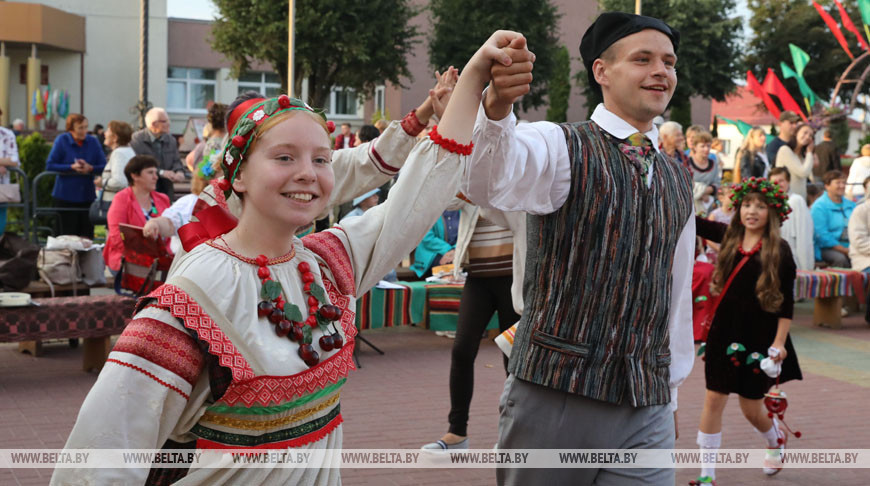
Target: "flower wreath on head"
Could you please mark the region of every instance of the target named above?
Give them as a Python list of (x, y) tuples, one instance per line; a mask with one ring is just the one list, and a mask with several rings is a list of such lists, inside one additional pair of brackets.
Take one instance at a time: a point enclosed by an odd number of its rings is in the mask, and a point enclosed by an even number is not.
[(733, 194), (731, 196), (732, 202), (735, 206), (742, 202), (746, 195), (750, 193), (760, 193), (764, 198), (767, 205), (779, 214), (781, 222), (785, 222), (792, 211), (787, 201), (787, 194), (775, 183), (763, 178), (752, 177), (740, 183), (736, 183), (732, 185)]
[[(256, 98), (245, 101), (239, 105), (229, 114), (228, 121), (229, 135), (222, 154), (221, 159), (225, 174), (224, 179), (220, 181), (219, 187), (228, 198), (232, 188), (232, 184), (237, 175), (241, 163), (253, 139), (255, 128), (274, 115), (293, 110), (304, 110), (325, 117), (324, 113), (316, 111), (301, 100), (283, 94), (275, 98)], [(331, 121), (326, 121), (327, 129), (331, 134), (335, 129), (335, 124)]]

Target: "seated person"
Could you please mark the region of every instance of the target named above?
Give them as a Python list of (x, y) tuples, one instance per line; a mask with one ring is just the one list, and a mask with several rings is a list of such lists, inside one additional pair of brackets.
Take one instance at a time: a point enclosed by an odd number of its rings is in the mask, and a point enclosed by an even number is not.
[(220, 170), (220, 152), (211, 157), (201, 160), (193, 172), (191, 184), (191, 193), (184, 196), (175, 201), (171, 206), (158, 217), (150, 219), (145, 225), (143, 231), (144, 236), (151, 238), (163, 237), (171, 239), (171, 250), (176, 255), (182, 247), (177, 235), (178, 229), (189, 222), (196, 206), (199, 196), (212, 179), (218, 175)]
[(147, 155), (138, 155), (129, 160), (124, 170), (129, 186), (117, 193), (113, 199), (107, 215), (108, 227), (108, 235), (103, 253), (104, 261), (114, 276), (120, 269), (124, 247), (119, 225), (123, 223), (143, 228), (149, 220), (162, 214), (170, 205), (169, 197), (156, 191), (158, 176), (158, 162), (154, 157)]
[(855, 207), (855, 203), (845, 198), (846, 177), (842, 172), (834, 170), (826, 172), (823, 177), (825, 192), (812, 204), (811, 212), (814, 228), (814, 248), (816, 261), (824, 261), (833, 267), (850, 268), (849, 251), (848, 225), (850, 217)]
[(444, 212), (442, 216), (424, 237), (414, 252), (414, 262), (411, 267), (418, 277), (422, 278), (431, 272), (432, 266), (443, 265), (453, 263), (454, 252), (458, 234), (460, 211), (456, 210), (449, 210)]
[(362, 215), (369, 209), (378, 205), (380, 189), (376, 188), (356, 198), (352, 201), (353, 209), (342, 218), (342, 223), (348, 218)]
[[(848, 228), (849, 244), (849, 255), (853, 270), (870, 273), (870, 201), (866, 197), (855, 208), (849, 221)], [(868, 194), (867, 189), (870, 188), (870, 175), (864, 179), (864, 185), (862, 194)]]

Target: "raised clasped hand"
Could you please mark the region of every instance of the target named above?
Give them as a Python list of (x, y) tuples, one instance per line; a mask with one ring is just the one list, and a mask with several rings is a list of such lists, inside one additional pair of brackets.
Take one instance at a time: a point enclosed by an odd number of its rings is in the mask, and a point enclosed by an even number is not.
[(458, 80), (459, 74), (457, 69), (453, 66), (449, 66), (445, 73), (435, 72), (436, 84), (434, 88), (429, 90), (429, 96), (432, 103), (434, 114), (440, 119), (443, 115), (444, 110), (452, 94), (454, 88)]
[[(530, 91), (533, 78), (532, 72), (535, 59), (534, 53), (529, 50), (526, 39), (520, 34), (512, 36), (502, 34), (499, 38), (501, 42), (500, 50), (511, 59), (511, 63), (490, 63), (490, 85), (484, 105), (489, 119), (501, 119), (507, 116), (512, 108), (513, 103)], [(501, 33), (506, 31), (499, 31), (491, 37), (490, 41)]]

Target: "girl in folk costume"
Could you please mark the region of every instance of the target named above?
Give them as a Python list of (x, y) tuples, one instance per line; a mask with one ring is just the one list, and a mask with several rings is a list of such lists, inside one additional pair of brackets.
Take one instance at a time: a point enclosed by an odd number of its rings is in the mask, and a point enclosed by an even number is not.
[[(780, 225), (790, 212), (785, 191), (764, 179), (751, 178), (734, 186), (733, 198), (736, 214), (729, 225), (696, 218), (698, 235), (721, 245), (711, 287), (714, 297), (712, 321), (704, 350), (706, 394), (697, 441), (703, 452), (715, 452), (721, 445), (722, 416), (729, 393), (737, 393), (743, 414), (765, 439), (768, 449), (764, 472), (769, 475), (777, 474), (782, 466), (780, 455), (787, 439), (786, 430), (775, 417), (771, 420), (763, 405), (763, 398), (776, 380), (766, 373), (769, 364), (774, 368), (781, 367), (778, 383), (803, 378), (788, 334), (793, 312), (793, 290), (796, 271), (789, 245), (779, 237)], [(715, 484), (715, 463), (704, 465), (700, 477), (689, 484)]]
[[(241, 217), (236, 221), (217, 205), (199, 212), (198, 227), (182, 232), (182, 240), (203, 240), (180, 259), (164, 285), (140, 302), (136, 314), (118, 341), (98, 379), (83, 404), (66, 448), (151, 449), (160, 447), (318, 449), (321, 462), (302, 468), (235, 468), (228, 459), (227, 468), (155, 469), (133, 469), (55, 470), (53, 483), (128, 484), (134, 483), (219, 484), (339, 484), (338, 454), (342, 444), (340, 392), (353, 365), (355, 296), (368, 290), (416, 245), (456, 193), (468, 154), (475, 116), (493, 64), (511, 65), (509, 45), (523, 49), (525, 40), (517, 33), (498, 31), (478, 50), (465, 67), (439, 127), (414, 148), (388, 201), (338, 227), (300, 239), (293, 237), (297, 227), (311, 222), (324, 208), (334, 187), (328, 124), (303, 102), (286, 97), (246, 101), (231, 111), (222, 190), (235, 192), (242, 201)], [(216, 230), (221, 236), (208, 238)]]

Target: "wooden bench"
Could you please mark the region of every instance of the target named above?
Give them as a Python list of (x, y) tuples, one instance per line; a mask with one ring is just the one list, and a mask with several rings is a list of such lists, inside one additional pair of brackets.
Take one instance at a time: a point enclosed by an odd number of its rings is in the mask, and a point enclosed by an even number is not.
[(105, 295), (91, 296), (84, 296), (45, 298), (33, 299), (37, 305), (24, 307), (4, 308), (0, 314), (0, 342), (34, 342), (32, 353), (37, 356), (41, 347), (41, 339), (74, 339), (83, 338), (83, 367), (85, 371), (100, 370), (108, 356), (111, 346), (110, 337), (121, 333), (132, 315), (136, 299), (115, 295)]
[(807, 271), (798, 270), (795, 285), (795, 299), (808, 298), (815, 298), (813, 324), (838, 329), (842, 327), (842, 318), (841, 311), (845, 300), (854, 309), (859, 308), (868, 290), (868, 274), (847, 269), (828, 268), (823, 270)]

